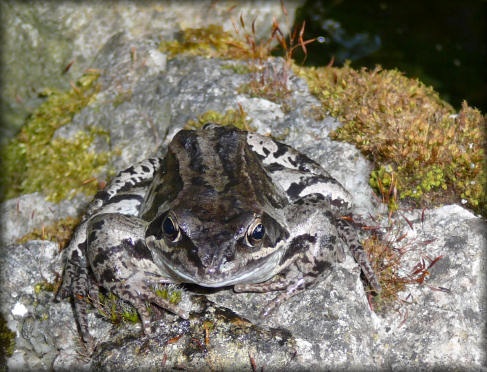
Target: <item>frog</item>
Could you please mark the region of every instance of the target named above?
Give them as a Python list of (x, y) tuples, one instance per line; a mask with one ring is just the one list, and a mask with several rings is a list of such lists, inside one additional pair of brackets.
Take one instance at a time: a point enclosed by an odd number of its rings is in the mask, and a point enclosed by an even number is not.
[(178, 131), (170, 142), (164, 156), (144, 160), (118, 173), (104, 189), (99, 191), (90, 203), (65, 252), (65, 264), (62, 284), (58, 292), (58, 298), (71, 298), (81, 337), (86, 344), (93, 343), (87, 322), (88, 298), (96, 298), (102, 289), (108, 291), (135, 307), (141, 320), (143, 333), (151, 335), (151, 315), (147, 303), (186, 319), (190, 316), (188, 311), (155, 294), (154, 288), (160, 285), (189, 284), (210, 288), (232, 288), (236, 292), (276, 293), (275, 298), (263, 306), (260, 316), (266, 317), (280, 304), (326, 278), (336, 264), (344, 260), (347, 247), (359, 265), (372, 290), (379, 294), (381, 286), (361, 243), (357, 225), (352, 217), (353, 204), (351, 194), (319, 164), (292, 147), (267, 136), (233, 127), (208, 123), (199, 129)]

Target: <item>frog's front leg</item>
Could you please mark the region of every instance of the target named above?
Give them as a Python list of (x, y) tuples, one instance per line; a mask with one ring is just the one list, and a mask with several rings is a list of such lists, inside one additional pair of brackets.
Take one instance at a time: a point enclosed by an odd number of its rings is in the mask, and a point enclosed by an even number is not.
[[(262, 283), (250, 284), (241, 284), (233, 286), (236, 292), (254, 292), (261, 293), (275, 291), (281, 291), (281, 293), (268, 303), (261, 311), (260, 316), (265, 317), (269, 314), (282, 303), (306, 289), (314, 286), (317, 282), (325, 277), (329, 274), (329, 270), (336, 259), (331, 259), (330, 252), (334, 248), (329, 245), (333, 240), (324, 237), (320, 237), (315, 234), (303, 234), (293, 239), (288, 249), (287, 253), (292, 252), (293, 258), (289, 257), (287, 262), (281, 261), (285, 267), (281, 276)], [(321, 251), (321, 253), (315, 254), (316, 251)], [(286, 259), (287, 254), (282, 259)]]
[(337, 230), (341, 238), (347, 245), (351, 253), (355, 260), (359, 265), (363, 273), (369, 284), (375, 293), (379, 294), (382, 289), (377, 276), (370, 262), (362, 244), (360, 242), (357, 235), (357, 230), (363, 227), (362, 224), (354, 222), (353, 218), (348, 218), (351, 216), (340, 216), (336, 218)]
[(140, 207), (146, 193), (147, 186), (152, 180), (155, 174), (160, 167), (161, 161), (159, 158), (150, 158), (128, 168), (122, 171), (107, 185), (105, 189), (98, 192), (93, 200), (90, 202), (84, 215), (81, 223), (77, 228), (69, 245), (65, 250), (64, 254), (66, 261), (62, 284), (55, 298), (59, 299), (81, 294), (74, 287), (78, 277), (86, 272), (86, 232), (88, 220), (98, 213), (116, 213), (130, 215), (138, 215)]
[[(282, 303), (286, 302), (290, 298), (305, 290), (305, 289), (313, 286), (316, 282), (317, 276), (300, 275), (296, 276), (292, 275), (286, 275), (277, 279), (268, 281), (263, 283), (249, 284), (239, 284), (234, 286), (234, 292), (247, 292), (264, 293), (268, 292), (281, 291), (281, 293), (268, 303), (265, 306), (260, 313), (260, 317), (263, 318), (267, 316)], [(291, 274), (294, 270), (289, 271)]]
[(258, 292), (283, 291), (278, 295), (261, 311), (261, 316), (266, 316), (281, 303), (285, 301), (306, 289), (311, 287), (328, 275), (333, 264), (344, 259), (344, 245), (335, 228), (335, 218), (327, 205), (327, 201), (320, 195), (312, 194), (304, 197), (286, 209), (286, 215), (292, 216), (294, 221), (290, 233), (294, 237), (289, 241), (285, 252), (276, 271), (280, 275), (266, 282), (251, 284), (239, 284), (234, 286), (235, 292)]
[(98, 284), (134, 306), (140, 316), (145, 334), (150, 333), (150, 314), (146, 304), (151, 303), (176, 314), (182, 318), (187, 319), (189, 315), (177, 306), (155, 294), (154, 287), (160, 284), (166, 284), (175, 282), (165, 275), (153, 262), (151, 253), (147, 247), (144, 238), (146, 222), (136, 217), (110, 213), (97, 215), (89, 220), (87, 228), (87, 259)]

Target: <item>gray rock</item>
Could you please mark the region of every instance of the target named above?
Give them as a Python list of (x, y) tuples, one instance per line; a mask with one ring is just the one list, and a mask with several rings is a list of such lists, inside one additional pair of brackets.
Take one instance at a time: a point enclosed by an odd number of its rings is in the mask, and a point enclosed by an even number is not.
[[(274, 16), (278, 19), (285, 33), (287, 24), (278, 1), (212, 1), (208, 0), (175, 2), (171, 1), (103, 2), (63, 2), (41, 1), (26, 3), (13, 0), (0, 1), (0, 18), (2, 25), (2, 45), (0, 78), (2, 85), (0, 111), (7, 126), (0, 128), (0, 139), (8, 138), (19, 129), (26, 116), (39, 104), (38, 93), (46, 88), (56, 88), (65, 89), (88, 68), (92, 67), (92, 60), (101, 47), (115, 34), (124, 31), (136, 38), (146, 34), (152, 34), (159, 38), (172, 38), (174, 34), (183, 28), (202, 27), (208, 24), (221, 24), (225, 30), (233, 30), (232, 18), (237, 24), (241, 13), (249, 25), (256, 18), (256, 30), (263, 35), (268, 35)], [(299, 1), (286, 1), (290, 21), (294, 20), (294, 12)], [(69, 71), (64, 72), (69, 64)], [(129, 48), (125, 54), (131, 53)]]
[[(281, 305), (274, 314), (263, 320), (258, 318), (259, 308), (273, 298), (272, 294), (237, 294), (228, 289), (210, 290), (187, 287), (183, 298), (193, 309), (190, 321), (183, 321), (170, 314), (162, 314), (163, 320), (156, 320), (157, 329), (152, 336), (141, 336), (139, 324), (112, 325), (94, 312), (89, 317), (90, 327), (98, 343), (92, 358), (83, 358), (72, 312), (68, 302), (54, 303), (52, 292), (34, 292), (34, 285), (45, 280), (51, 282), (61, 273), (60, 256), (54, 243), (35, 241), (22, 245), (2, 243), (0, 254), (2, 267), (1, 310), (11, 329), (17, 330), (16, 351), (8, 363), (9, 368), (92, 368), (99, 369), (142, 368), (229, 369), (300, 370), (365, 368), (388, 369), (485, 369), (485, 274), (486, 222), (459, 206), (452, 205), (426, 211), (423, 219), (421, 211), (402, 212), (395, 222), (396, 229), (407, 233), (406, 238), (397, 244), (407, 248), (405, 273), (410, 272), (421, 258), (442, 256), (423, 285), (408, 287), (400, 311), (378, 315), (371, 310), (356, 263), (350, 256), (315, 287)], [(96, 58), (93, 67), (103, 68), (102, 90), (94, 102), (79, 113), (70, 124), (58, 130), (57, 136), (69, 137), (93, 123), (105, 129), (111, 136), (111, 146), (120, 150), (120, 155), (114, 158), (112, 166), (121, 169), (134, 162), (163, 151), (169, 140), (186, 122), (209, 110), (222, 111), (242, 107), (260, 133), (282, 136), (290, 128), (284, 141), (316, 159), (353, 192), (358, 213), (378, 215), (380, 210), (367, 183), (370, 165), (352, 145), (330, 141), (327, 134), (340, 123), (331, 118), (317, 120), (310, 113), (318, 103), (309, 93), (305, 82), (290, 73), (286, 82), (291, 92), (285, 106), (262, 98), (251, 98), (236, 91), (251, 75), (238, 75), (226, 67), (233, 62), (182, 56), (168, 61), (157, 51), (155, 38), (145, 37), (138, 41), (122, 33), (111, 38)], [(1, 216), (8, 219), (9, 243), (28, 230), (28, 208), (24, 215), (15, 213), (15, 206), (25, 200), (35, 201), (40, 224), (74, 213), (73, 203), (61, 202), (52, 213), (49, 205), (34, 194), (4, 203)], [(281, 58), (268, 61), (278, 73), (284, 68)], [(122, 103), (114, 104), (114, 99), (128, 90), (132, 93)], [(126, 51), (136, 47), (137, 61), (131, 61)], [(103, 143), (97, 144), (97, 151), (106, 150)], [(86, 201), (81, 197), (76, 201), (82, 206)], [(446, 287), (450, 292), (435, 289)]]
[(59, 203), (55, 203), (46, 201), (44, 196), (39, 193), (34, 193), (21, 196), (17, 198), (8, 200), (0, 204), (0, 241), (2, 245), (12, 244), (27, 233), (37, 228), (38, 229), (51, 224), (55, 221), (63, 218), (79, 216), (83, 211), (83, 207), (89, 200), (83, 193), (76, 196), (71, 200), (66, 200)]
[(72, 311), (68, 302), (53, 303), (53, 293), (43, 290), (35, 290), (36, 286), (43, 283), (53, 283), (62, 266), (58, 246), (54, 242), (38, 241), (31, 241), (24, 245), (2, 245), (0, 249), (1, 282), (0, 301), (0, 307), (2, 315), (6, 320), (9, 328), (17, 332), (15, 350), (7, 365), (12, 370), (26, 369), (31, 370), (45, 370), (50, 369), (59, 352), (58, 348), (68, 348), (67, 354), (71, 352), (75, 358), (74, 350), (79, 343), (75, 326), (72, 321)]
[(443, 258), (429, 270), (431, 274), (423, 285), (410, 288), (405, 299), (409, 304), (403, 308), (401, 315), (388, 314), (382, 319), (376, 335), (380, 341), (374, 347), (374, 351), (379, 357), (376, 361), (396, 369), (412, 368), (429, 369), (434, 366), (444, 370), (479, 369), (486, 370), (486, 297), (485, 293), (486, 273), (487, 225), (484, 221), (456, 204), (425, 211), (424, 223), (420, 210), (403, 214), (413, 225), (412, 229), (407, 228), (408, 237), (406, 242), (402, 242), (402, 246), (411, 247), (404, 257), (405, 262), (411, 262), (411, 268), (423, 258), (428, 263), (427, 257), (434, 259), (441, 255)]

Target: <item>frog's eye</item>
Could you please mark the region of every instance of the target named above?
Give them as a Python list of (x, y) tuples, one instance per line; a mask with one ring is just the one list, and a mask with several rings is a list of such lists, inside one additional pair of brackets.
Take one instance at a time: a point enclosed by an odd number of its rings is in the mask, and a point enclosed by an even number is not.
[(170, 241), (174, 243), (180, 240), (181, 238), (181, 232), (178, 224), (175, 217), (170, 214), (168, 214), (164, 219), (162, 223), (162, 230), (166, 238), (170, 240)]
[(249, 227), (246, 234), (245, 241), (247, 245), (252, 247), (260, 243), (264, 237), (265, 235), (265, 228), (260, 218), (256, 218)]

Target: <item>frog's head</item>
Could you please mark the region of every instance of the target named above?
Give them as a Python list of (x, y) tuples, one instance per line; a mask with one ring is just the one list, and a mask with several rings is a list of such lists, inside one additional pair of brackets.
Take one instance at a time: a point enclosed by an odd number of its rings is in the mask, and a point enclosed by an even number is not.
[(251, 212), (239, 213), (229, 218), (219, 218), (212, 214), (194, 213), (190, 210), (172, 209), (154, 219), (149, 225), (146, 234), (147, 244), (154, 257), (154, 261), (172, 275), (175, 280), (186, 283), (193, 283), (208, 287), (219, 287), (244, 283), (256, 283), (264, 281), (274, 275), (283, 254), (285, 242), (289, 234), (286, 229), (268, 214)]
[(284, 251), (285, 242), (289, 235), (281, 214), (288, 200), (282, 189), (276, 186), (263, 166), (261, 157), (247, 144), (247, 133), (231, 127), (208, 126), (199, 131), (180, 131), (170, 143), (162, 171), (155, 178), (147, 202), (147, 208), (142, 212), (143, 218), (151, 221), (146, 232), (147, 246), (151, 249), (154, 260), (164, 272), (170, 273), (174, 280), (210, 287), (218, 287), (237, 284), (262, 282), (274, 275)]

